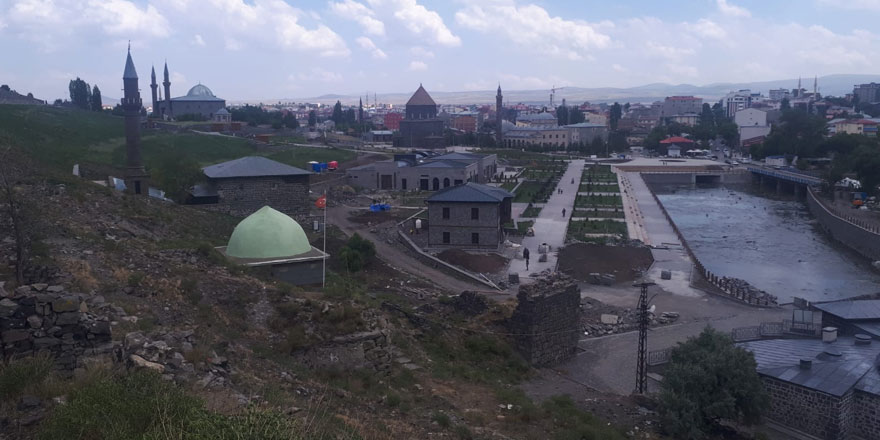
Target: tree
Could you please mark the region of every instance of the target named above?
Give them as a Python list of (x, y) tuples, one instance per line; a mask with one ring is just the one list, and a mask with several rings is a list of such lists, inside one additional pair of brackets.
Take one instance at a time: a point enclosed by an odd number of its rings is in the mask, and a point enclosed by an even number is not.
[(69, 84), (69, 90), (71, 101), (75, 107), (77, 107), (86, 110), (90, 109), (90, 104), (91, 90), (89, 85), (84, 81), (78, 77), (74, 80), (71, 80)]
[(783, 98), (780, 104), (780, 110), (785, 111), (789, 110), (791, 109), (790, 100), (787, 98)]
[(710, 431), (717, 427), (720, 421), (725, 420), (749, 425), (759, 422), (761, 413), (768, 405), (769, 400), (756, 370), (757, 365), (752, 354), (744, 349), (736, 346), (730, 336), (707, 327), (699, 336), (690, 338), (673, 349), (670, 363), (662, 381), (659, 401), (665, 429), (675, 438), (693, 440), (707, 438)]
[(569, 110), (567, 106), (563, 106), (559, 105), (556, 110), (557, 122), (558, 126), (563, 126), (568, 124)]
[(586, 118), (584, 113), (577, 107), (572, 107), (574, 108), (568, 109), (569, 114), (568, 117), (569, 124), (576, 124), (580, 123), (585, 122)]
[(861, 145), (853, 152), (851, 160), (852, 168), (856, 173), (859, 180), (862, 186), (862, 190), (873, 195), (877, 193), (877, 187), (880, 182), (880, 150), (875, 146)]
[(90, 99), (90, 107), (92, 111), (102, 111), (103, 107), (102, 106), (102, 99), (101, 92), (96, 84), (92, 89), (92, 93)]
[(714, 113), (711, 107), (707, 102), (702, 105), (702, 110), (700, 116), (699, 124), (705, 128), (709, 128), (714, 127), (715, 123), (714, 119)]
[(311, 127), (315, 127), (317, 123), (317, 119), (316, 112), (315, 110), (310, 110), (308, 116), (308, 126)]
[(204, 175), (198, 163), (190, 156), (180, 150), (174, 149), (168, 154), (161, 155), (155, 160), (148, 164), (153, 182), (166, 192), (167, 197), (179, 203), (185, 202), (189, 188), (198, 182)]
[(616, 131), (618, 126), (618, 122), (622, 116), (622, 112), (621, 107), (619, 103), (615, 102), (612, 106), (610, 112), (610, 127), (612, 131)]
[(334, 106), (333, 111), (331, 116), (331, 120), (338, 125), (344, 123), (344, 116), (340, 100)]
[(359, 271), (371, 261), (375, 255), (375, 246), (373, 242), (360, 236), (356, 232), (347, 242), (341, 250), (339, 254), (342, 261), (348, 271), (353, 272)]

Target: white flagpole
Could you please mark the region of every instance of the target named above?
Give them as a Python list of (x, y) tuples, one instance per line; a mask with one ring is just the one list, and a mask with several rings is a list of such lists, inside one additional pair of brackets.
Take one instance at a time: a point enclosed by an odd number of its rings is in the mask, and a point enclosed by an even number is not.
[(327, 214), (327, 192), (325, 188), (324, 201), (324, 211), (323, 234), (323, 240), (324, 242), (323, 246), (323, 250), (325, 254), (323, 259), (322, 274), (322, 288), (326, 287), (325, 286), (326, 276), (326, 270), (327, 250), (326, 246)]

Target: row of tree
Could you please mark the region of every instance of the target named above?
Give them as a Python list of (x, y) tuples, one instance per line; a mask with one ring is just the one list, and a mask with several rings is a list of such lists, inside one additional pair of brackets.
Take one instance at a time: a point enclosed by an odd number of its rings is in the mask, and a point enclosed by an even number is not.
[(230, 112), (232, 120), (243, 122), (250, 126), (271, 124), (274, 128), (279, 129), (283, 127), (294, 129), (300, 126), (296, 118), (294, 113), (281, 111), (269, 112), (265, 110), (260, 106), (246, 105), (242, 107), (232, 108)]
[(75, 107), (85, 110), (98, 111), (103, 111), (101, 93), (97, 85), (93, 87), (78, 77), (76, 79), (69, 82), (70, 103)]

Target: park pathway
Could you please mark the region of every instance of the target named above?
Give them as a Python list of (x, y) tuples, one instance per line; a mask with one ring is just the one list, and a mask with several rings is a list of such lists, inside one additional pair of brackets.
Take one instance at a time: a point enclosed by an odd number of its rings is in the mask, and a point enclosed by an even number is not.
[[(557, 260), (556, 253), (558, 249), (564, 245), (568, 223), (576, 198), (585, 162), (584, 160), (573, 160), (569, 164), (558, 185), (548, 201), (543, 207), (533, 227), (535, 236), (523, 238), (522, 246), (530, 250), (530, 263), (527, 271), (524, 259), (518, 258), (511, 260), (509, 272), (519, 274), (521, 280), (525, 281), (531, 273), (536, 273), (548, 269), (555, 269)], [(546, 262), (538, 262), (539, 258), (538, 247), (543, 243), (548, 244), (552, 250), (548, 255)], [(561, 215), (564, 208), (566, 212), (565, 216)], [(563, 193), (559, 194), (558, 189), (562, 189)]]

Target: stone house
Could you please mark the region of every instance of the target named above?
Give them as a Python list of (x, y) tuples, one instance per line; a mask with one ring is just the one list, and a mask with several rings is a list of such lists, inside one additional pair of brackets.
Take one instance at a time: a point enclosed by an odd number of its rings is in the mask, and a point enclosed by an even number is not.
[(770, 398), (770, 409), (764, 414), (767, 419), (800, 437), (819, 438), (827, 440), (880, 439), (880, 344), (865, 335), (838, 338), (834, 335), (825, 342), (819, 339), (775, 339), (746, 342), (739, 345), (754, 354), (758, 371)]
[(302, 219), (308, 216), (310, 208), (309, 193), (309, 180), (310, 172), (259, 156), (249, 156), (202, 168), (207, 182), (191, 187), (187, 200), (188, 204), (201, 205), (205, 208), (241, 217), (249, 215), (267, 205), (293, 217)]
[(425, 201), (428, 206), (428, 247), (437, 248), (453, 247), (471, 249), (497, 249), (503, 238), (502, 225), (511, 220), (511, 208), (512, 194), (500, 188), (470, 182), (465, 184), (444, 189), (431, 196)]
[(497, 171), (497, 156), (493, 154), (488, 155), (471, 153), (451, 153), (440, 155), (425, 156), (413, 153), (414, 154), (396, 154), (393, 160), (382, 161), (351, 168), (345, 174), (350, 184), (364, 188), (371, 189), (410, 191), (416, 190), (436, 191), (468, 182), (486, 183), (490, 181)]

